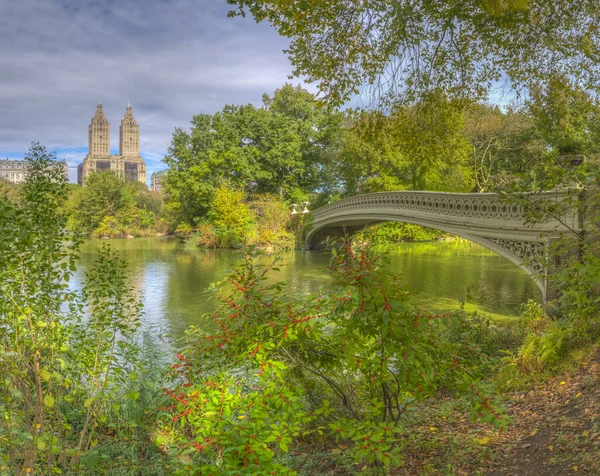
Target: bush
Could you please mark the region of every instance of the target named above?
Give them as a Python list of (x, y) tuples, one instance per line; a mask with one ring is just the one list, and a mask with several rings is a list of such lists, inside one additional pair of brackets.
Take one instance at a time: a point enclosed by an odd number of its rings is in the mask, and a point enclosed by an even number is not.
[(468, 343), (478, 348), (487, 355), (498, 357), (510, 350), (516, 350), (522, 343), (526, 333), (521, 326), (511, 325), (501, 325), (495, 324), (487, 315), (476, 312), (469, 313), (463, 310), (451, 313), (447, 321), (446, 330), (448, 337), (452, 342), (461, 343)]
[(374, 467), (399, 465), (402, 457), (397, 434), (402, 431), (402, 415), (412, 403), (433, 396), (442, 387), (469, 394), (476, 415), (498, 424), (506, 423), (490, 396), (486, 396), (474, 371), (471, 347), (442, 338), (442, 317), (415, 310), (393, 276), (387, 274), (381, 266), (383, 259), (364, 248), (355, 250), (346, 242), (340, 252), (334, 252), (330, 269), (334, 277), (333, 285), (321, 295), (292, 299), (283, 292), (283, 284), (266, 284), (265, 274), (269, 269), (260, 269), (252, 255), (247, 254), (243, 265), (231, 274), (226, 283), (213, 284), (213, 290), (232, 289), (231, 294), (221, 296), (222, 305), (213, 316), (214, 326), (193, 328), (188, 331), (188, 342), (173, 368), (176, 383), (166, 392), (172, 399), (173, 410), (167, 422), (176, 421), (171, 450), (189, 459), (185, 471), (206, 474), (210, 472), (285, 472), (280, 455), (288, 452), (301, 438), (325, 438), (343, 443), (355, 461)]
[(66, 218), (58, 212), (67, 198), (67, 189), (61, 168), (53, 164), (52, 155), (35, 143), (28, 154), (29, 172), (23, 191), (23, 203), (17, 207), (0, 198), (0, 332), (0, 466), (9, 467), (17, 474), (59, 474), (64, 471), (78, 472), (81, 457), (97, 443), (97, 432), (107, 420), (107, 409), (119, 404), (117, 389), (133, 379), (131, 369), (138, 366), (136, 336), (141, 308), (134, 298), (125, 274), (125, 266), (108, 247), (102, 249), (94, 266), (86, 275), (86, 282), (79, 296), (70, 290), (68, 284), (75, 270), (80, 239), (66, 230)]
[(211, 224), (203, 224), (198, 226), (192, 234), (186, 239), (185, 244), (186, 248), (190, 249), (194, 249), (199, 247), (206, 248), (217, 248), (217, 239), (216, 234), (214, 228)]
[(239, 243), (246, 243), (251, 234), (253, 229), (253, 218), (252, 213), (248, 206), (243, 202), (243, 192), (235, 189), (229, 184), (224, 182), (215, 192), (209, 215), (212, 223), (215, 229), (217, 240), (221, 247), (230, 247)]
[(374, 244), (381, 244), (397, 242), (409, 242), (430, 241), (434, 240), (443, 234), (439, 231), (417, 225), (406, 223), (401, 223), (389, 222), (370, 226), (365, 230), (357, 235), (358, 239), (368, 241)]
[(289, 206), (276, 195), (272, 194), (258, 195), (250, 204), (250, 208), (254, 211), (256, 226), (256, 244), (270, 246), (276, 249), (290, 249), (294, 248), (295, 241), (293, 233), (289, 231), (292, 217)]
[(191, 235), (193, 231), (193, 227), (187, 223), (180, 223), (177, 227), (175, 231), (176, 235), (181, 237), (185, 237)]

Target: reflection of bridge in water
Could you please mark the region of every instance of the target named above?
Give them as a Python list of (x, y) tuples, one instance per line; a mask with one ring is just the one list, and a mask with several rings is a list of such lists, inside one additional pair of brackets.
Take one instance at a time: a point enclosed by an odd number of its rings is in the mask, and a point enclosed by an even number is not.
[(577, 207), (572, 201), (574, 191), (561, 190), (523, 196), (533, 205), (550, 206), (562, 203), (567, 204), (560, 217), (549, 217), (539, 222), (528, 224), (529, 206), (521, 201), (511, 203), (494, 193), (469, 194), (413, 191), (407, 192), (384, 192), (354, 196), (322, 207), (311, 212), (312, 221), (306, 237), (306, 249), (320, 248), (327, 237), (337, 237), (355, 232), (370, 224), (395, 221), (416, 224), (454, 234), (479, 244), (508, 259), (520, 267), (534, 279), (545, 299), (547, 294), (546, 275), (549, 244), (564, 235), (571, 235), (582, 228), (582, 220)]

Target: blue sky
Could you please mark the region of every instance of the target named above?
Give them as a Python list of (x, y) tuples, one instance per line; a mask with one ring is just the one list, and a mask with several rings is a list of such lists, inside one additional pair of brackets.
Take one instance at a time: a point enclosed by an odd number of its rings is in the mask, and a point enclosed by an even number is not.
[[(283, 51), (288, 42), (267, 24), (257, 24), (249, 18), (226, 18), (230, 7), (222, 0), (0, 0), (0, 140), (0, 158), (21, 158), (32, 141), (39, 141), (75, 167), (87, 153), (87, 129), (99, 100), (111, 125), (111, 150), (118, 154), (118, 129), (128, 101), (141, 128), (141, 149), (150, 173), (165, 168), (161, 161), (166, 153), (175, 127), (187, 127), (194, 114), (215, 112), (227, 104), (260, 103), (262, 94), (272, 92), (287, 81), (292, 69)], [(71, 167), (70, 178), (75, 179), (76, 171)]]

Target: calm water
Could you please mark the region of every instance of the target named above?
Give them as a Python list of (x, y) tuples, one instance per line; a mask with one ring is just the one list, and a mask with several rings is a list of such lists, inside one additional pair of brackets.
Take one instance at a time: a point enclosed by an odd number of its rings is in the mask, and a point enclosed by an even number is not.
[[(465, 295), (472, 308), (499, 315), (518, 315), (520, 305), (530, 299), (540, 300), (540, 293), (531, 279), (522, 271), (507, 260), (476, 244), (461, 242), (434, 242), (430, 243), (404, 243), (387, 247), (393, 271), (401, 275), (407, 288), (415, 293), (415, 303), (431, 310), (457, 309), (459, 300)], [(188, 251), (174, 238), (139, 238), (127, 240), (89, 240), (82, 247), (81, 264), (72, 283), (74, 289), (81, 286), (85, 270), (92, 264), (96, 256), (96, 249), (103, 243), (109, 243), (121, 252), (121, 256), (127, 260), (134, 285), (142, 295), (146, 322), (155, 326), (163, 333), (179, 337), (188, 326), (201, 323), (203, 314), (212, 311), (214, 305), (205, 291), (211, 282), (219, 281), (240, 259), (239, 252), (226, 250)], [(292, 291), (303, 293), (315, 292), (329, 279), (325, 269), (331, 257), (324, 251), (296, 251), (284, 253), (280, 272), (274, 272), (272, 279), (287, 282)], [(271, 258), (264, 256), (265, 262)]]

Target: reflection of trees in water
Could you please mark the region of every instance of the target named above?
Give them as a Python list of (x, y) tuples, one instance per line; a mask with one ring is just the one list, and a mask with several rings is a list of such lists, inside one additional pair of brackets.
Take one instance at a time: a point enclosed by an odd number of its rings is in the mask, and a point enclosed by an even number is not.
[(465, 296), (467, 301), (478, 305), (487, 311), (514, 315), (518, 314), (520, 305), (530, 299), (540, 299), (539, 291), (527, 274), (508, 260), (479, 245), (467, 242), (449, 243), (406, 243), (385, 247), (389, 251), (390, 271), (401, 275), (402, 280), (409, 291), (424, 293), (416, 299), (449, 298), (458, 302)]
[(185, 253), (177, 253), (175, 256), (175, 260), (180, 264), (188, 265), (192, 263), (194, 258), (194, 257), (189, 254)]
[(482, 246), (464, 239), (454, 241), (413, 242), (409, 243), (400, 243), (392, 245), (381, 245), (376, 247), (375, 250), (389, 251), (394, 253), (411, 254), (423, 254), (432, 253), (438, 256), (457, 256), (466, 255), (471, 256), (475, 255), (488, 256), (498, 256), (494, 252)]
[[(95, 240), (84, 244), (81, 267), (72, 281), (72, 290), (80, 286), (84, 272), (95, 259), (94, 249), (106, 241), (114, 244), (128, 264), (134, 287), (144, 295), (145, 312), (149, 321), (180, 337), (189, 325), (201, 323), (203, 314), (212, 312), (217, 302), (208, 300), (209, 294), (205, 292), (211, 282), (220, 281), (243, 258), (238, 250), (185, 250), (177, 239), (153, 238), (126, 240)], [(407, 289), (423, 292), (415, 296), (415, 304), (426, 303), (427, 309), (434, 309), (436, 302), (448, 309), (458, 302), (469, 286), (471, 299), (467, 301), (475, 303), (487, 311), (512, 315), (518, 314), (520, 304), (531, 298), (539, 298), (539, 292), (531, 279), (514, 264), (477, 244), (463, 242), (448, 242), (402, 243), (374, 248), (389, 251), (390, 271), (401, 276)], [(314, 293), (321, 287), (326, 287), (330, 277), (326, 270), (331, 254), (324, 251), (297, 251), (283, 253), (277, 266), (281, 270), (270, 273), (267, 282), (284, 282), (290, 295)], [(259, 264), (266, 265), (274, 259), (274, 255), (262, 255), (258, 260)]]

